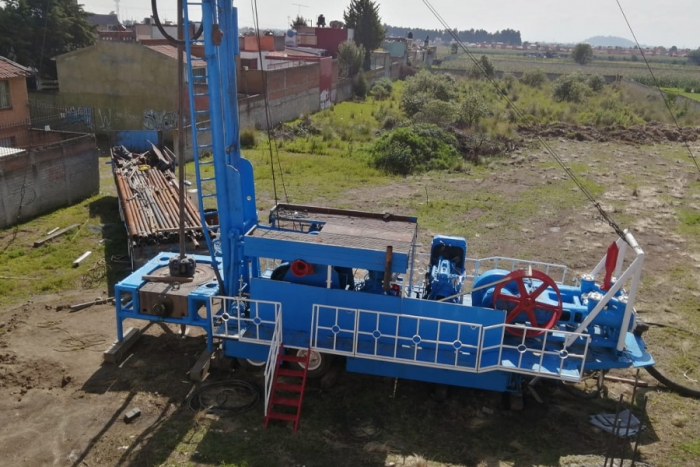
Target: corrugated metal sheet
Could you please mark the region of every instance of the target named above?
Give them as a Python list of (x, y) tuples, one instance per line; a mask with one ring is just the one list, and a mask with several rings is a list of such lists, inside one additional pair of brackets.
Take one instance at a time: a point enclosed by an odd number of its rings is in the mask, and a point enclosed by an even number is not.
[(15, 62), (4, 57), (0, 56), (0, 79), (5, 79), (29, 76), (31, 73), (29, 69)]

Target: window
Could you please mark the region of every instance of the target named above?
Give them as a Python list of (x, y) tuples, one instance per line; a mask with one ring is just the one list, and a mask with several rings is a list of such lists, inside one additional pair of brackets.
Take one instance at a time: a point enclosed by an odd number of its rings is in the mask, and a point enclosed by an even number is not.
[(0, 81), (0, 109), (4, 109), (11, 108), (9, 81)]

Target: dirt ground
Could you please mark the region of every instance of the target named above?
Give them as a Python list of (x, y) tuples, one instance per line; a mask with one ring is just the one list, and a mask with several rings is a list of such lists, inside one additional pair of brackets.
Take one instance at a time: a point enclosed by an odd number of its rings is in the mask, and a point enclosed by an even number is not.
[[(608, 396), (594, 401), (578, 399), (559, 387), (544, 383), (537, 389), (545, 403), (528, 399), (523, 413), (501, 409), (501, 395), (456, 388), (446, 403), (433, 400), (431, 385), (405, 381), (341, 373), (335, 388), (313, 386), (306, 397), (300, 432), (292, 436), (286, 425), (263, 430), (262, 405), (234, 420), (202, 418), (189, 412), (184, 401), (195, 386), (186, 375), (206, 345), (195, 329), (186, 339), (176, 334), (174, 326), (151, 325), (121, 365), (102, 364), (102, 353), (116, 337), (113, 305), (95, 306), (73, 313), (66, 306), (109, 294), (106, 289), (68, 291), (58, 296), (35, 297), (32, 301), (0, 311), (0, 440), (1, 465), (20, 466), (292, 465), (472, 465), (477, 466), (602, 465), (601, 457), (610, 446), (610, 438), (588, 425), (589, 414), (612, 411), (620, 394), (631, 397), (631, 386), (608, 382)], [(681, 329), (677, 335), (654, 331), (649, 336), (650, 347), (661, 368), (698, 390), (698, 331), (697, 305), (700, 252), (699, 239), (679, 229), (679, 209), (697, 212), (700, 202), (699, 175), (679, 142), (645, 147), (614, 142), (575, 142), (562, 135), (549, 141), (567, 163), (588, 169), (587, 177), (606, 188), (599, 201), (626, 227), (630, 227), (647, 253), (643, 285), (637, 305), (641, 319)], [(579, 273), (593, 268), (615, 236), (590, 207), (573, 206), (554, 211), (547, 200), (533, 214), (509, 219), (498, 216), (473, 228), (469, 257), (493, 255), (530, 258), (566, 264)], [(551, 161), (542, 148), (532, 146), (493, 166), (480, 181), (465, 183), (463, 174), (417, 177), (379, 188), (357, 188), (343, 200), (354, 199), (354, 209), (403, 211), (413, 209), (404, 201), (425, 191), (448, 200), (495, 192), (515, 198), (528, 187), (565, 180), (562, 170), (548, 165)], [(640, 389), (638, 396), (649, 395), (647, 430), (641, 444), (642, 460), (652, 465), (700, 465), (697, 434), (700, 430), (699, 403), (670, 394), (643, 372), (642, 378), (650, 387)], [(137, 406), (143, 414), (129, 425), (123, 421), (123, 414)], [(454, 213), (465, 226), (481, 213)], [(700, 154), (700, 145), (690, 143), (696, 154)], [(677, 364), (679, 351), (687, 359)], [(145, 327), (144, 321), (125, 324)], [(616, 374), (630, 378), (630, 371)]]

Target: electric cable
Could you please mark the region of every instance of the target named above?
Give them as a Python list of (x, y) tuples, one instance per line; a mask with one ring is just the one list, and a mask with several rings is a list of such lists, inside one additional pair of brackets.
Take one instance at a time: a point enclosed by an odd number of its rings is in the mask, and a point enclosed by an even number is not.
[[(157, 6), (157, 0), (151, 0), (151, 7), (155, 24), (160, 33), (163, 35), (166, 40), (175, 45), (180, 45), (184, 46), (186, 42), (185, 40), (179, 40), (172, 37), (163, 27), (159, 18)], [(196, 40), (200, 37), (203, 32), (203, 22), (200, 22), (200, 26), (191, 40)], [(185, 7), (187, 6), (185, 2)]]
[[(675, 115), (674, 115), (670, 105), (671, 105), (665, 94), (661, 88), (658, 80), (654, 74), (652, 69), (641, 46), (622, 6), (619, 0), (615, 0), (629, 29), (640, 53), (651, 75), (657, 89), (663, 100), (676, 127), (680, 132), (681, 128)], [(683, 138), (684, 145), (697, 169), (700, 173), (700, 166), (686, 138)]]
[[(557, 162), (569, 177), (597, 210), (602, 218), (616, 233), (622, 239), (627, 242), (625, 233), (605, 210), (578, 178), (546, 141), (540, 135), (536, 135), (536, 138), (545, 149), (548, 154)], [(460, 47), (466, 52), (468, 56), (486, 78), (495, 88), (501, 98), (505, 100), (508, 105), (513, 111), (519, 119), (523, 119), (525, 115), (503, 91), (494, 78), (486, 73), (482, 66), (453, 30), (428, 0), (422, 0), (426, 6)]]
[[(679, 123), (670, 106), (670, 103), (661, 88), (658, 80), (654, 74), (634, 31), (620, 2), (620, 0), (616, 0), (616, 2), (640, 53), (651, 75), (656, 87), (659, 92), (674, 123), (679, 131), (681, 130)], [(695, 398), (700, 398), (700, 391), (683, 385), (672, 380), (667, 377), (654, 366), (644, 367), (650, 375), (670, 389), (682, 395)], [(688, 152), (691, 159), (700, 173), (700, 166), (686, 138), (684, 144)], [(664, 327), (664, 325), (653, 323), (646, 323), (649, 324)], [(643, 328), (640, 332), (640, 335), (647, 329)]]
[(263, 95), (265, 103), (265, 111), (267, 126), (268, 144), (270, 155), (270, 161), (272, 173), (273, 187), (273, 191), (275, 200), (275, 204), (278, 204), (279, 199), (277, 194), (276, 179), (274, 164), (273, 145), (274, 143), (277, 154), (277, 160), (279, 173), (285, 199), (287, 203), (289, 202), (278, 150), (277, 145), (272, 133), (271, 115), (268, 92), (268, 76), (264, 69), (259, 22), (257, 0), (252, 0), (251, 5), (258, 48), (258, 52), (260, 64), (260, 68), (263, 78)]
[[(459, 38), (452, 28), (446, 22), (432, 5), (429, 0), (422, 0), (425, 5), (433, 14), (459, 45), (467, 54), (472, 61), (486, 78), (497, 90), (499, 95), (507, 102), (510, 107), (516, 114), (518, 118), (522, 118), (524, 115), (520, 109), (510, 100), (506, 94), (502, 92), (501, 88), (492, 77), (487, 75), (479, 62)], [(626, 243), (627, 241), (624, 233), (614, 221), (594, 198), (590, 192), (585, 188), (573, 173), (541, 136), (536, 135), (537, 140), (544, 146), (546, 150), (564, 170), (599, 212), (601, 216), (614, 230)], [(690, 397), (700, 398), (700, 391), (682, 385), (669, 379), (653, 366), (644, 368), (650, 373), (650, 375), (666, 386), (682, 395)], [(686, 140), (685, 144), (690, 153), (691, 158), (700, 172), (700, 167), (691, 150)], [(623, 14), (624, 12), (618, 0), (616, 0)], [(672, 116), (678, 127), (675, 116)], [(650, 68), (648, 62), (645, 58), (648, 67)], [(668, 109), (668, 103), (664, 97)], [(628, 26), (630, 25), (625, 16)], [(658, 82), (654, 76), (655, 82)]]
[(194, 412), (203, 411), (221, 416), (229, 416), (237, 414), (241, 414), (250, 410), (260, 401), (261, 391), (256, 385), (240, 379), (230, 379), (226, 380), (214, 382), (201, 386), (191, 393), (187, 399), (187, 403), (188, 409)]

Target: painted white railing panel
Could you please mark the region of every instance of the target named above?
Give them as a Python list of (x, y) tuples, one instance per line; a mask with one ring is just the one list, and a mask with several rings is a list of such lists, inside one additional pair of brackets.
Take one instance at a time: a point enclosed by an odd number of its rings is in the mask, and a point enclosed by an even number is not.
[(482, 326), (478, 324), (376, 311), (328, 306), (318, 304), (313, 306), (312, 332), (310, 346), (321, 352), (436, 368), (444, 368), (467, 372), (477, 372), (482, 336)]
[(226, 339), (236, 339), (243, 342), (262, 343), (270, 343), (277, 325), (277, 319), (281, 319), (282, 306), (280, 302), (248, 299), (243, 297), (226, 297), (216, 296), (211, 298), (213, 336)]
[[(483, 327), (483, 338), (490, 341), (499, 340), (499, 344), (486, 346), (481, 349), (478, 370), (482, 372), (500, 370), (555, 379), (579, 382), (583, 373), (590, 339), (587, 334), (549, 329), (536, 328), (507, 324)], [(511, 329), (521, 332), (526, 330), (530, 332), (541, 330), (542, 334), (536, 337), (526, 338), (524, 332), (522, 337), (511, 336), (506, 330)], [(575, 340), (584, 347), (577, 347), (576, 351), (564, 348), (564, 341), (570, 339)]]

